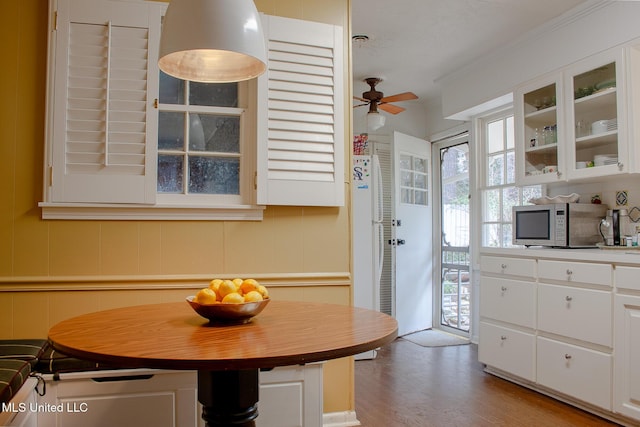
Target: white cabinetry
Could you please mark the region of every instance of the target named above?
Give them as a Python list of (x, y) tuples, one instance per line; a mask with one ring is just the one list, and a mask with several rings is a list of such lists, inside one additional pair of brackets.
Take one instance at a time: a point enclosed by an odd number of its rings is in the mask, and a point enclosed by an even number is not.
[(536, 311), (535, 260), (529, 259), (489, 257), (482, 257), (481, 265), (482, 273), (480, 292), (480, 331), (479, 360), (496, 368), (530, 381), (535, 381), (535, 338), (534, 333)]
[(615, 297), (614, 314), (615, 338), (614, 344), (616, 352), (616, 357), (614, 367), (614, 383), (613, 396), (614, 411), (629, 417), (640, 420), (640, 363), (640, 339), (640, 284), (640, 267), (616, 267), (616, 283), (618, 291)]
[[(481, 259), (479, 347), (479, 360), (487, 365), (486, 371), (553, 396), (603, 416), (626, 422), (631, 419), (640, 420), (640, 368), (636, 366), (640, 356), (640, 345), (637, 341), (640, 331), (640, 264), (636, 267), (616, 265), (615, 256), (595, 250), (493, 250), (487, 249)], [(633, 264), (633, 255), (627, 255), (626, 262)]]
[(538, 287), (538, 330), (536, 359), (539, 384), (605, 409), (611, 410), (612, 359), (611, 348), (613, 344), (612, 333), (612, 264), (601, 264), (545, 260), (537, 260), (540, 273)]
[(627, 124), (627, 117), (630, 113), (626, 97), (626, 72), (623, 59), (625, 50), (621, 46), (598, 54), (561, 69), (552, 74), (524, 84), (515, 91), (516, 167), (517, 182), (522, 185), (556, 182), (562, 180), (579, 180), (631, 172), (630, 151)]
[[(193, 371), (171, 371), (143, 369), (83, 372), (62, 374), (55, 380), (51, 374), (46, 376), (47, 383), (46, 394), (39, 398), (39, 404), (63, 408), (59, 411), (51, 412), (42, 411), (38, 413), (37, 427), (108, 426), (136, 427), (149, 425), (191, 427), (202, 426), (201, 408), (197, 400), (197, 373)], [(260, 382), (257, 427), (303, 426), (308, 427), (318, 427), (322, 426), (323, 406), (322, 363), (299, 366), (282, 367), (260, 372)]]
[(563, 177), (564, 163), (564, 156), (563, 149), (565, 145), (564, 130), (565, 125), (562, 93), (562, 76), (559, 72), (552, 75), (533, 81), (517, 89), (515, 93), (515, 130), (517, 143), (515, 147), (516, 155), (516, 169), (517, 179), (521, 184), (554, 182), (559, 180)]
[[(567, 155), (568, 179), (612, 175), (629, 172), (629, 150), (627, 134), (626, 89), (622, 48), (615, 48), (578, 62), (565, 70), (565, 98), (567, 102), (567, 134), (568, 146)], [(588, 162), (595, 161), (594, 168), (576, 168), (576, 162)]]

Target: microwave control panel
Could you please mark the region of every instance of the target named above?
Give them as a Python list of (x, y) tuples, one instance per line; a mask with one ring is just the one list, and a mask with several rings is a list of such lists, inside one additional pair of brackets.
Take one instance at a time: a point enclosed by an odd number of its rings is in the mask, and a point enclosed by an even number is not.
[(565, 209), (558, 207), (555, 212), (555, 241), (557, 245), (564, 245), (567, 243), (566, 240), (567, 233), (566, 232), (566, 220)]

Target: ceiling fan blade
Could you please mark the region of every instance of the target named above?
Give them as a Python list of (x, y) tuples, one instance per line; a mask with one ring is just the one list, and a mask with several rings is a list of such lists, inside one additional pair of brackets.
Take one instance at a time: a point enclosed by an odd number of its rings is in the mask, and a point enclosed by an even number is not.
[(379, 109), (389, 113), (392, 114), (397, 114), (405, 110), (405, 108), (404, 108), (390, 104), (379, 104), (378, 107)]
[(353, 96), (353, 99), (368, 103), (369, 101), (363, 98), (355, 96)]
[(362, 104), (358, 104), (353, 106), (353, 108), (364, 106), (370, 105), (368, 104), (370, 103), (366, 103)]
[(383, 97), (380, 102), (394, 102), (405, 101), (409, 100), (418, 99), (418, 96), (411, 92), (406, 92), (400, 94), (392, 95), (387, 97)]

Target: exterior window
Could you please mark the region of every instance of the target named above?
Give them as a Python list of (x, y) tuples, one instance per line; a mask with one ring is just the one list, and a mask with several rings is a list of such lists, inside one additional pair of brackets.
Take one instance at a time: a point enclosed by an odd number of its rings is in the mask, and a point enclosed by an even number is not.
[(481, 120), (481, 131), (482, 145), (484, 152), (484, 175), (482, 181), (482, 245), (489, 247), (512, 247), (512, 206), (526, 204), (528, 200), (534, 197), (540, 197), (543, 188), (539, 185), (520, 187), (515, 186), (514, 118), (512, 112), (504, 112)]
[(159, 87), (158, 150), (157, 191), (159, 196), (169, 200), (178, 198), (185, 199), (194, 197), (213, 203), (224, 201), (230, 202), (242, 195), (241, 181), (243, 165), (243, 129), (245, 110), (242, 106), (241, 93), (245, 83), (227, 83), (221, 84), (190, 82), (174, 78), (160, 71)]

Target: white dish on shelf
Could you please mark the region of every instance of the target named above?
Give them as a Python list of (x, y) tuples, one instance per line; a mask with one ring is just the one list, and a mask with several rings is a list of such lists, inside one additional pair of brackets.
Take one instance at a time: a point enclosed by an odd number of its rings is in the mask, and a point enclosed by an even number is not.
[(591, 130), (592, 134), (598, 134), (606, 132), (611, 131), (617, 130), (617, 119), (612, 119), (610, 120), (600, 120), (593, 122), (591, 126)]
[(569, 195), (560, 195), (552, 197), (545, 196), (538, 198), (533, 198), (529, 200), (529, 204), (530, 203), (537, 205), (541, 205), (561, 203), (576, 203), (580, 200), (580, 195), (576, 193), (573, 193)]

